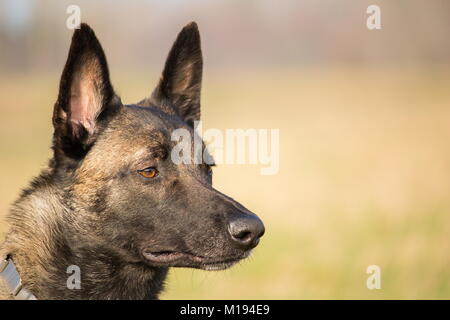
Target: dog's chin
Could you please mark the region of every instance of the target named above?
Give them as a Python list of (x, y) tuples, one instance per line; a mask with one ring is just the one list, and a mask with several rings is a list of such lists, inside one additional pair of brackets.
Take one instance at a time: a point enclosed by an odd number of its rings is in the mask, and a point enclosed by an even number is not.
[(184, 267), (200, 269), (211, 271), (227, 269), (241, 260), (246, 258), (250, 255), (250, 251), (247, 251), (239, 255), (226, 257), (213, 257), (201, 256), (189, 253), (172, 251), (163, 251), (153, 252), (147, 249), (142, 250), (142, 257), (149, 266), (160, 267)]

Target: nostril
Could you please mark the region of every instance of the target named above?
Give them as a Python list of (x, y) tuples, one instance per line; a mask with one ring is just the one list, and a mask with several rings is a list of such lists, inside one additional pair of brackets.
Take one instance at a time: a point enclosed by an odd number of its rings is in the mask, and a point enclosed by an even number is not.
[(243, 215), (230, 221), (228, 227), (229, 234), (234, 244), (240, 248), (246, 250), (252, 249), (258, 245), (260, 237), (264, 234), (264, 226), (260, 220), (256, 216), (250, 215)]
[(242, 230), (236, 234), (232, 234), (233, 238), (234, 238), (242, 242), (246, 242), (252, 239), (252, 233), (250, 231), (246, 230)]
[(264, 225), (260, 219), (256, 215), (246, 212), (233, 212), (228, 223), (228, 234), (231, 239), (233, 245), (238, 248), (242, 250), (249, 250), (257, 246), (261, 237), (265, 231)]

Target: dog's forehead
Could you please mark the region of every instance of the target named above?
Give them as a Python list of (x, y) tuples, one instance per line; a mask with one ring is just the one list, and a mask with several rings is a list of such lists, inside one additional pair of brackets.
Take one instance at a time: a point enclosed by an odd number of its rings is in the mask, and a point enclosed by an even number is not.
[(127, 121), (138, 126), (151, 127), (154, 129), (159, 129), (163, 130), (168, 129), (172, 129), (176, 128), (176, 126), (182, 124), (177, 122), (178, 117), (174, 116), (162, 111), (155, 107), (145, 107), (134, 105), (124, 105), (122, 114)]
[(156, 108), (148, 107), (142, 107), (134, 105), (125, 105), (120, 113), (108, 127), (108, 139), (114, 140), (118, 143), (127, 145), (138, 148), (145, 147), (152, 148), (162, 146), (169, 148), (177, 142), (172, 140), (172, 135), (174, 131), (181, 128), (185, 129), (194, 134), (194, 130), (177, 116), (165, 113)]
[[(194, 130), (177, 116), (164, 113), (154, 108), (133, 106), (124, 106), (118, 114), (111, 120), (86, 157), (80, 170), (80, 174), (87, 172), (86, 176), (93, 174), (98, 175), (103, 174), (107, 176), (116, 171), (131, 165), (142, 165), (156, 158), (164, 158), (171, 154), (173, 147), (179, 143), (179, 139), (172, 139), (172, 135), (174, 130), (182, 128), (187, 130), (191, 135), (191, 142), (192, 154), (194, 154), (195, 143), (193, 138)], [(104, 166), (107, 162), (108, 166)]]

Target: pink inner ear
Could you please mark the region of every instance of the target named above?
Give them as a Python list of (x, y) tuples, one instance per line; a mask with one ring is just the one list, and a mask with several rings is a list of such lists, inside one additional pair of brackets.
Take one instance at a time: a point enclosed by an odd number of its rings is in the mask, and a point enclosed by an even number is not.
[(98, 88), (96, 84), (95, 78), (97, 74), (96, 72), (95, 63), (89, 67), (89, 64), (82, 67), (81, 71), (73, 77), (70, 93), (70, 100), (69, 104), (70, 110), (70, 121), (74, 137), (79, 137), (81, 133), (81, 127), (84, 127), (90, 135), (94, 132), (96, 118), (101, 110), (101, 101)]

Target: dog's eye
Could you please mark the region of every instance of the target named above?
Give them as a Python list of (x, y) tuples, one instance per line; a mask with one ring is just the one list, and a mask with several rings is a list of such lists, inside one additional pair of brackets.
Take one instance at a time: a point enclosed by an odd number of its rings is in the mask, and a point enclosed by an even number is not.
[(138, 170), (138, 173), (142, 176), (146, 178), (152, 178), (156, 177), (158, 173), (157, 169), (153, 167), (150, 167), (142, 170)]

